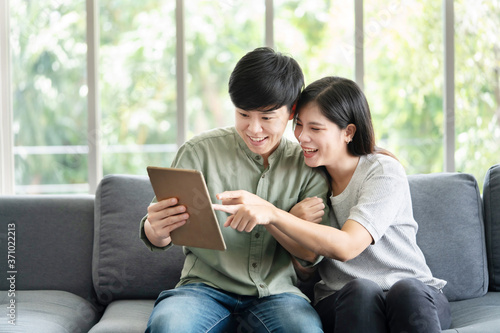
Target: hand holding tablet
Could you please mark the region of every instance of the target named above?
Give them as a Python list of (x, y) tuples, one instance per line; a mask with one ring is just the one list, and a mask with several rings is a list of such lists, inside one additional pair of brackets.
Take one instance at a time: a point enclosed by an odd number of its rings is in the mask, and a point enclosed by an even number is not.
[(172, 231), (170, 234), (173, 244), (187, 246), (219, 250), (225, 250), (226, 246), (220, 230), (219, 224), (215, 215), (205, 181), (201, 172), (194, 170), (155, 167), (149, 166), (147, 169), (154, 192), (158, 201), (174, 197), (178, 199), (178, 204), (186, 206), (189, 217), (186, 224)]

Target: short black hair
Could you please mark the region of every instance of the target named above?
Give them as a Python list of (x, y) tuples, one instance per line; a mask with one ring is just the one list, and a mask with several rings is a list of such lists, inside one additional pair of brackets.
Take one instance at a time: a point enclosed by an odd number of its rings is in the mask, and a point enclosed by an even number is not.
[(229, 83), (229, 95), (235, 107), (248, 111), (254, 110), (265, 111), (270, 111), (278, 109), (286, 105), (290, 111), (304, 86), (304, 76), (302, 70), (296, 60), (279, 52), (275, 52), (272, 48), (266, 47), (260, 47), (248, 53), (239, 60), (230, 76)]

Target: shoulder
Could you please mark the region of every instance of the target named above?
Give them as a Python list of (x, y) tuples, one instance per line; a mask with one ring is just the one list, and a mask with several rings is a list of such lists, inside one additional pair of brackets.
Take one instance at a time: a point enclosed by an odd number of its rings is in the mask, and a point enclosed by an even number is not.
[(206, 165), (218, 159), (222, 159), (227, 158), (228, 154), (234, 153), (237, 145), (235, 138), (235, 131), (231, 128), (220, 128), (207, 131), (193, 137), (182, 145), (177, 152), (173, 162), (173, 167), (193, 169), (201, 169), (203, 165)]
[(189, 146), (195, 146), (199, 145), (208, 144), (219, 141), (224, 141), (228, 139), (234, 139), (234, 136), (237, 134), (234, 127), (226, 127), (222, 128), (218, 128), (206, 131), (195, 136), (183, 144)]
[(363, 171), (364, 169), (366, 175), (376, 175), (397, 176), (406, 177), (406, 173), (403, 166), (399, 161), (392, 157), (382, 154), (369, 154), (361, 157)]

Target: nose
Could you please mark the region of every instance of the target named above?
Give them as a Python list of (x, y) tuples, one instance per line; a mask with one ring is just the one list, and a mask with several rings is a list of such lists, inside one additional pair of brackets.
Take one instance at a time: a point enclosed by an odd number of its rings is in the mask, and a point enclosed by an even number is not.
[(251, 133), (255, 133), (255, 134), (260, 132), (262, 128), (262, 127), (258, 118), (256, 117), (252, 117), (255, 119), (250, 119), (249, 122), (248, 128)]
[(295, 131), (295, 135), (299, 143), (307, 142), (308, 138), (308, 137), (304, 130), (299, 128), (300, 127), (296, 127)]

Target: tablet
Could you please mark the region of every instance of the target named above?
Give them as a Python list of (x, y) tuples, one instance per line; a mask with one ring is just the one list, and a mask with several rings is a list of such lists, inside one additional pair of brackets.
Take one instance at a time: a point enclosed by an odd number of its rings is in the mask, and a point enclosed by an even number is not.
[(171, 232), (172, 243), (178, 245), (203, 248), (208, 249), (225, 250), (226, 246), (214, 211), (206, 184), (202, 172), (195, 170), (191, 170), (171, 168), (165, 168), (149, 166), (147, 170), (154, 192), (158, 201), (173, 197), (178, 198), (179, 204), (185, 205), (190, 216), (186, 224), (178, 228)]

